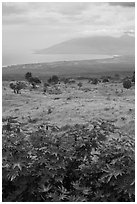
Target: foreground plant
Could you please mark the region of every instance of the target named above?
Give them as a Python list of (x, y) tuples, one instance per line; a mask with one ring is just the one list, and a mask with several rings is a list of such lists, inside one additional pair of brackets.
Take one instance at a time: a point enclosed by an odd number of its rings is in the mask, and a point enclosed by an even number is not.
[[(64, 127), (59, 130), (49, 132), (41, 129), (26, 136), (24, 132), (17, 133), (9, 131), (4, 132), (3, 139), (3, 202), (10, 202), (65, 202), (63, 201), (72, 202), (114, 202), (131, 202), (135, 200), (134, 189), (135, 168), (134, 163), (134, 139), (127, 135), (121, 135), (120, 131), (110, 123), (102, 121), (97, 122), (93, 122), (90, 126), (76, 125), (72, 127), (68, 126)], [(119, 134), (118, 138), (113, 137), (114, 132)]]

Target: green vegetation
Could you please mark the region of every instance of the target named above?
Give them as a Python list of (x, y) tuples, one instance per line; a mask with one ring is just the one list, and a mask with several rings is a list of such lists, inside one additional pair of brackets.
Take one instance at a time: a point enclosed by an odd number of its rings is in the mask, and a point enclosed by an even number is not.
[(18, 81), (12, 81), (12, 83), (11, 81), (9, 85), (10, 87), (10, 88), (14, 90), (14, 93), (19, 94), (21, 89), (24, 89), (26, 86), (26, 84), (22, 82)]
[(123, 82), (123, 87), (127, 89), (130, 89), (132, 85), (131, 81), (129, 79), (125, 79)]
[(25, 75), (25, 78), (28, 82), (31, 77), (32, 79), (32, 73), (31, 72), (27, 72)]
[(82, 83), (80, 82), (77, 84), (80, 89), (82, 87)]
[(106, 59), (105, 62), (99, 59), (97, 60), (83, 60), (77, 61), (77, 63), (74, 61), (59, 62), (49, 63), (23, 64), (25, 65), (15, 65), (9, 66), (5, 68), (2, 68), (2, 80), (5, 81), (11, 81), (12, 79), (19, 80), (24, 80), (24, 76), (27, 72), (31, 72), (35, 76), (39, 76), (40, 79), (44, 81), (45, 80), (50, 79), (48, 78), (54, 74), (61, 78), (65, 77), (70, 78), (83, 78), (84, 80), (84, 77), (89, 78), (93, 77), (98, 78), (102, 76), (103, 75), (115, 75), (117, 72), (119, 75), (126, 76), (132, 74), (135, 69), (135, 60), (134, 56), (122, 56), (113, 60), (115, 59)]
[[(60, 128), (54, 127), (50, 127), (50, 131), (43, 128), (28, 134), (24, 133), (23, 130), (19, 131), (16, 127), (12, 127), (12, 123), (10, 129), (5, 125), (3, 131), (3, 182), (3, 202), (85, 202), (135, 202), (135, 186), (134, 182), (135, 174), (135, 164), (134, 139), (128, 135), (124, 135), (112, 124), (106, 121), (95, 121), (88, 125), (82, 125), (68, 126)], [(113, 133), (117, 133), (119, 137), (112, 137)]]
[(97, 78), (93, 78), (92, 80), (92, 84), (96, 84), (94, 85), (98, 84), (98, 79)]
[(34, 87), (32, 88), (36, 88), (36, 84), (40, 84), (41, 82), (39, 78), (37, 77), (32, 77), (32, 73), (31, 72), (27, 72), (25, 75), (25, 79), (30, 83), (32, 83), (30, 84)]
[(132, 81), (133, 82), (135, 83), (135, 72), (133, 72)]
[(60, 81), (59, 80), (58, 76), (54, 75), (48, 79), (48, 80), (49, 85), (51, 83), (56, 84)]

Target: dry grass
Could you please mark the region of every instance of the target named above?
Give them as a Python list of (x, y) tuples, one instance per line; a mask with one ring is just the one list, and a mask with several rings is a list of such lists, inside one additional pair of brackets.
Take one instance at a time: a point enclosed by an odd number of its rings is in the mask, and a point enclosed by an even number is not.
[[(14, 116), (18, 117), (18, 121), (22, 123), (27, 123), (26, 126), (30, 129), (34, 129), (41, 123), (47, 123), (56, 125), (60, 127), (66, 125), (79, 124), (85, 124), (95, 119), (104, 119), (114, 121), (115, 124), (123, 130), (127, 131), (127, 125), (130, 132), (134, 133), (134, 125), (131, 126), (128, 125), (131, 123), (134, 124), (135, 118), (135, 91), (134, 87), (128, 90), (123, 88), (121, 83), (111, 83), (94, 85), (90, 84), (85, 79), (82, 82), (83, 85), (81, 90), (77, 88), (79, 87), (70, 85), (65, 86), (62, 84), (59, 85), (60, 94), (58, 95), (46, 93), (47, 94), (43, 94), (41, 86), (39, 89), (30, 91), (29, 89), (23, 90), (21, 94), (14, 94), (12, 90), (8, 86), (8, 82), (3, 82), (3, 118), (10, 116)], [(52, 110), (49, 115), (49, 108)]]

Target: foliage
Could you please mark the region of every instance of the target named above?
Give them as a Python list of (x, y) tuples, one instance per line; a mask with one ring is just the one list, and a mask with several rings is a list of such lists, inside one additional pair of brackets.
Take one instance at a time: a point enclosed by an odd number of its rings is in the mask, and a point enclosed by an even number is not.
[(82, 87), (82, 83), (80, 82), (77, 84), (80, 89)]
[(131, 88), (132, 84), (130, 80), (129, 79), (125, 79), (123, 82), (123, 87), (127, 89)]
[(69, 79), (64, 77), (59, 79), (61, 80), (60, 81), (64, 83), (65, 84), (67, 84), (69, 81)]
[(32, 77), (32, 73), (30, 72), (28, 72), (25, 74), (25, 78), (28, 82), (30, 80), (28, 79)]
[(98, 84), (98, 79), (97, 78), (93, 78), (92, 80), (92, 84), (96, 84), (94, 85)]
[(46, 82), (44, 84), (45, 89), (46, 88), (50, 85)]
[(102, 79), (103, 84), (104, 83), (109, 82), (109, 78), (107, 77), (106, 77)]
[[(85, 202), (134, 202), (134, 180), (135, 176), (134, 155), (134, 139), (127, 135), (122, 135), (116, 127), (107, 121), (96, 121), (88, 125), (84, 125), (66, 126), (61, 128), (51, 127), (50, 130), (40, 129), (34, 132), (26, 134), (23, 131), (17, 132), (13, 130), (5, 130), (3, 133), (3, 201), (8, 202)], [(116, 132), (120, 134), (118, 138), (112, 136)]]
[(13, 92), (18, 94), (20, 90), (25, 88), (26, 86), (26, 84), (24, 82), (20, 81), (12, 81), (13, 82), (10, 82), (9, 86), (11, 86), (9, 87), (15, 91)]
[(48, 89), (49, 85), (46, 81), (44, 84), (43, 92), (45, 92), (43, 93), (47, 92), (47, 87)]
[(25, 75), (25, 79), (30, 83), (32, 84), (33, 88), (36, 88), (36, 84), (40, 84), (41, 82), (41, 80), (37, 77), (33, 77), (31, 72), (27, 72)]
[(132, 78), (132, 82), (136, 83), (135, 82), (135, 73), (134, 71)]
[(59, 80), (58, 76), (54, 75), (48, 79), (48, 83), (52, 83), (56, 84), (60, 81)]

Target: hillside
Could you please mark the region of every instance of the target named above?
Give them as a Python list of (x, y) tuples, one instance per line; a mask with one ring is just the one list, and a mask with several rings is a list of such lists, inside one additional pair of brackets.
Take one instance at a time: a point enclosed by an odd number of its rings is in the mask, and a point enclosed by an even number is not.
[(120, 55), (129, 55), (134, 54), (135, 50), (135, 38), (127, 35), (123, 35), (125, 36), (117, 37), (104, 36), (88, 37), (78, 38), (69, 40), (55, 45), (45, 49), (39, 50), (36, 52), (39, 54), (94, 54)]
[(43, 80), (45, 80), (50, 77), (48, 76), (55, 75), (69, 77), (73, 77), (75, 78), (79, 76), (87, 77), (91, 77), (96, 75), (100, 75), (120, 73), (127, 75), (129, 72), (133, 72), (135, 68), (135, 57), (133, 56), (126, 56), (122, 57), (116, 57), (108, 59), (89, 60), (73, 61), (64, 61), (48, 63), (27, 64), (19, 65), (14, 65), (6, 67), (3, 67), (2, 72), (2, 80), (5, 81), (13, 80), (14, 79), (19, 80), (23, 80), (24, 78), (25, 73), (29, 71), (33, 73), (34, 75), (39, 77)]

